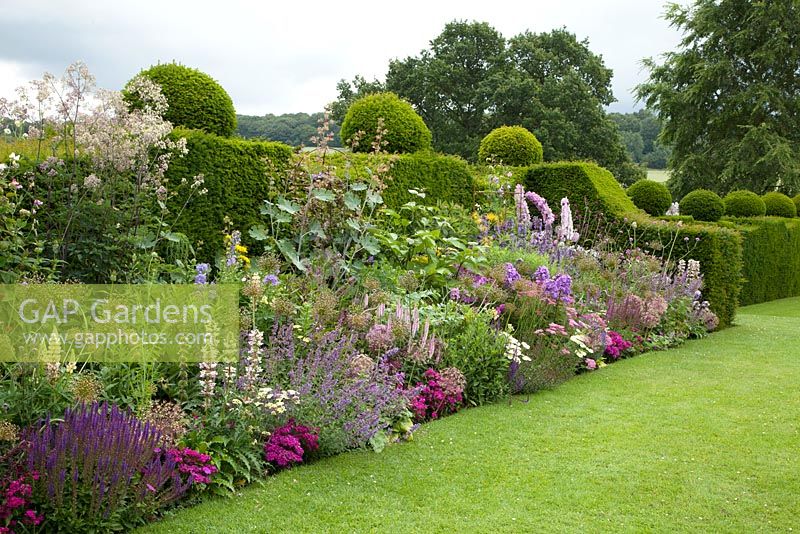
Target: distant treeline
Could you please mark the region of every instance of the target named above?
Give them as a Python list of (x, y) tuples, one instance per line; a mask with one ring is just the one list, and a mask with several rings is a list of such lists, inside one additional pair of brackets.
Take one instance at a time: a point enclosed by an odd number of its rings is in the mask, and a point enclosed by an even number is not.
[[(293, 113), (280, 115), (268, 114), (261, 116), (237, 115), (238, 124), (237, 133), (244, 138), (258, 138), (282, 142), (291, 146), (311, 146), (310, 139), (317, 134), (317, 129), (323, 116), (322, 112), (309, 114), (305, 113)], [(335, 135), (333, 140), (329, 145), (333, 146), (342, 146), (338, 133), (340, 128), (338, 124), (331, 124), (331, 129)]]
[(669, 148), (663, 146), (656, 140), (661, 130), (661, 124), (658, 118), (647, 110), (640, 110), (634, 113), (609, 113), (608, 117), (616, 123), (620, 131), (620, 136), (634, 162), (643, 164), (649, 168), (660, 169), (666, 168), (670, 152)]
[[(280, 115), (268, 114), (261, 116), (237, 115), (238, 122), (237, 133), (244, 138), (259, 138), (282, 142), (291, 146), (311, 146), (310, 138), (315, 135), (323, 112), (311, 113), (293, 113)], [(642, 110), (633, 113), (609, 113), (608, 117), (616, 123), (620, 131), (620, 136), (633, 161), (645, 165), (650, 168), (661, 169), (666, 168), (670, 150), (658, 143), (657, 138), (661, 130), (661, 123), (650, 111)], [(332, 123), (331, 128), (335, 135), (331, 146), (341, 146), (338, 124)]]

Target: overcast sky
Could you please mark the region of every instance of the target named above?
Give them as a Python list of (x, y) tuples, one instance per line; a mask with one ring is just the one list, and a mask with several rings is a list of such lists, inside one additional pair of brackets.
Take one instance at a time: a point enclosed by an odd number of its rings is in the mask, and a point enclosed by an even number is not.
[(609, 110), (627, 112), (638, 108), (630, 91), (647, 76), (640, 65), (642, 57), (656, 57), (676, 46), (681, 36), (663, 20), (663, 0), (479, 0), (405, 0), (400, 2), (362, 1), (321, 2), (317, 1), (171, 0), (0, 0), (3, 14), (0, 53), (0, 96), (12, 97), (14, 88), (46, 71), (60, 75), (68, 64), (80, 59), (86, 62), (102, 88), (118, 89), (143, 67), (172, 60), (200, 69), (218, 80), (231, 96), (238, 113), (259, 115), (319, 111), (336, 96), (336, 81), (362, 73), (367, 79), (384, 77), (391, 59), (418, 55), (450, 20), (486, 21), (508, 38), (523, 31), (542, 32), (564, 26), (581, 40), (587, 37), (592, 51), (603, 56), (606, 65), (614, 71), (613, 92), (618, 101)]

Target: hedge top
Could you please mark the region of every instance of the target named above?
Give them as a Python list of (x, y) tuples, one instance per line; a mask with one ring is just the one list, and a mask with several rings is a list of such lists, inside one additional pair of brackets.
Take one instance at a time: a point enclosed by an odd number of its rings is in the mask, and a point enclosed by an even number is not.
[(359, 131), (364, 135), (352, 149), (356, 152), (372, 152), (376, 136), (379, 119), (383, 119), (383, 128), (385, 132), (383, 139), (385, 143), (381, 150), (391, 153), (410, 153), (430, 149), (432, 138), (431, 132), (410, 104), (393, 93), (386, 92), (372, 94), (355, 101), (349, 108), (341, 126), (340, 134), (344, 143), (351, 144)]
[(725, 207), (725, 214), (732, 217), (753, 217), (766, 215), (766, 207), (764, 201), (755, 193), (745, 190), (737, 190), (729, 193), (722, 199)]
[(502, 126), (493, 130), (483, 138), (480, 144), (478, 156), (480, 162), (485, 162), (491, 159), (495, 159), (500, 163), (511, 166), (526, 166), (543, 162), (543, 149), (541, 144), (532, 132), (521, 126)]
[(766, 207), (766, 215), (790, 218), (797, 216), (797, 209), (793, 200), (786, 195), (779, 192), (768, 192), (762, 198)]
[(610, 217), (620, 219), (632, 214), (641, 212), (627, 195), (625, 191), (610, 172), (594, 163), (584, 162), (562, 162), (560, 163), (548, 163), (532, 166), (525, 175), (524, 182), (526, 189), (534, 191), (546, 199), (555, 210), (560, 204), (560, 199), (568, 197), (573, 207), (583, 207), (585, 203), (594, 211), (601, 211)]
[(169, 107), (164, 116), (173, 126), (201, 130), (224, 137), (231, 137), (236, 129), (236, 115), (232, 100), (226, 91), (210, 76), (198, 70), (175, 63), (157, 64), (139, 73), (148, 77), (159, 85), (168, 102)]
[(668, 189), (664, 184), (652, 180), (642, 179), (631, 185), (626, 191), (627, 195), (631, 198), (635, 205), (645, 211), (649, 214), (656, 217), (664, 216), (671, 204), (672, 200), (672, 196)]
[(725, 211), (723, 201), (715, 192), (704, 189), (697, 189), (692, 191), (682, 198), (680, 202), (680, 213), (691, 216), (700, 221), (716, 222), (721, 218)]

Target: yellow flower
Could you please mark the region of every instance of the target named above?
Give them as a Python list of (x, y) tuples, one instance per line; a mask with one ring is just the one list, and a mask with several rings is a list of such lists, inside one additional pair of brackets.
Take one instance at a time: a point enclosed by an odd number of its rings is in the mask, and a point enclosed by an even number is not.
[(495, 213), (488, 213), (486, 216), (487, 220), (492, 223), (494, 223), (498, 222), (499, 218), (498, 217)]

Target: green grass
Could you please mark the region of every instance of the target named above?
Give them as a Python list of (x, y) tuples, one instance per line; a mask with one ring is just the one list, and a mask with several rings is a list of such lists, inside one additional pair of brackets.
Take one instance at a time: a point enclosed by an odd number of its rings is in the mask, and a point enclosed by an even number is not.
[(787, 531), (800, 528), (800, 357), (800, 297), (741, 309), (736, 326), (669, 351), (651, 353), (615, 364), (599, 372), (582, 375), (556, 389), (506, 403), (468, 410), (421, 428), (412, 443), (392, 446), (381, 454), (354, 452), (281, 473), (231, 499), (210, 501), (148, 527), (141, 532), (729, 532)]
[(662, 169), (647, 169), (647, 175), (648, 179), (653, 180), (659, 182), (666, 182), (669, 178), (669, 171)]

